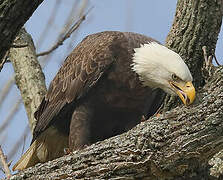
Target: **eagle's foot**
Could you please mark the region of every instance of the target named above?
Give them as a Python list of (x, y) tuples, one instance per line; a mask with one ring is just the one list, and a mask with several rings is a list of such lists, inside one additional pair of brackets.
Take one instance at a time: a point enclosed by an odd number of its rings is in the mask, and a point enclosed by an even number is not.
[(72, 151), (68, 148), (64, 148), (64, 154), (67, 155), (71, 153)]
[[(163, 105), (164, 104), (162, 104), (155, 113), (155, 114), (150, 117), (155, 117), (159, 118), (162, 114), (163, 110), (162, 112)], [(144, 115), (142, 115), (141, 120), (141, 122), (143, 122), (149, 119), (150, 118), (148, 118)]]
[(143, 122), (147, 120), (145, 116), (143, 115), (142, 114), (141, 121), (142, 122)]
[(152, 115), (158, 118), (162, 115), (163, 109), (163, 103), (158, 109), (154, 115)]

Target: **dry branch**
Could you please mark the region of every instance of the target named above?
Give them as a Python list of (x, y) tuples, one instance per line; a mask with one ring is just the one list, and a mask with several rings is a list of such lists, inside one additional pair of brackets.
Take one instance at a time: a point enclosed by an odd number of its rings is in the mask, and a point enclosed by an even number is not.
[(213, 55), (213, 56), (218, 67), (219, 66), (221, 65), (218, 60), (214, 52)]
[(84, 15), (79, 18), (79, 19), (68, 31), (60, 40), (59, 38), (59, 41), (48, 50), (41, 53), (37, 54), (37, 56), (42, 56), (50, 54), (52, 52), (60, 46), (63, 45), (63, 42), (70, 37), (73, 32), (78, 29), (81, 24), (86, 18), (86, 17), (92, 8), (90, 8)]
[(11, 121), (18, 110), (20, 105), (21, 105), (22, 99), (18, 99), (9, 111), (8, 114), (5, 119), (1, 122), (0, 131), (1, 133), (4, 132), (11, 122)]
[(7, 82), (1, 90), (0, 97), (0, 110), (1, 108), (1, 107), (10, 90), (12, 86), (14, 83), (14, 76), (11, 76), (8, 80)]
[[(13, 65), (15, 73), (15, 80), (18, 87), (21, 93), (22, 97), (27, 113), (31, 130), (33, 130), (35, 123), (34, 113), (39, 105), (42, 99), (46, 92), (45, 80), (42, 71), (41, 67), (37, 59), (34, 44), (33, 44), (31, 36), (24, 30), (26, 29), (21, 29), (21, 30), (13, 43), (17, 45), (17, 47), (10, 49), (9, 57)], [(29, 46), (22, 47), (18, 47), (20, 45), (24, 45), (22, 44), (26, 44)]]
[(8, 51), (7, 51), (3, 58), (3, 59), (0, 63), (0, 73), (4, 65), (7, 61), (8, 53)]
[(92, 145), (74, 153), (44, 164), (39, 164), (34, 167), (21, 172), (12, 178), (25, 179), (37, 179), (47, 178), (78, 179), (148, 179), (153, 180), (157, 179), (162, 180), (168, 179), (181, 180), (202, 179), (203, 176), (207, 179), (217, 179), (209, 175), (209, 166), (208, 162), (213, 156), (223, 148), (223, 78), (223, 67), (218, 67), (210, 81), (198, 95), (197, 103), (190, 107), (180, 106), (162, 115), (158, 118), (154, 117), (142, 123), (126, 133)]
[(36, 49), (39, 49), (43, 43), (46, 38), (47, 40), (47, 36), (51, 27), (52, 27), (53, 22), (54, 23), (57, 16), (56, 16), (58, 12), (59, 8), (61, 4), (61, 0), (56, 0), (54, 4), (53, 10), (50, 14), (50, 16), (38, 40), (36, 43)]
[(1, 144), (0, 147), (0, 158), (2, 166), (3, 166), (4, 172), (7, 178), (8, 178), (12, 175), (11, 174), (9, 167), (7, 163), (6, 156), (5, 156), (1, 147)]
[(37, 8), (43, 1), (44, 0), (37, 0), (33, 1), (27, 0), (1, 0), (0, 3), (0, 43), (0, 65), (4, 59), (3, 58), (5, 54), (9, 49), (11, 44), (16, 36), (20, 29), (26, 22)]
[[(67, 23), (67, 25), (72, 23), (72, 19), (74, 19), (71, 17), (76, 17), (76, 19), (81, 17), (83, 16), (86, 9), (88, 5), (89, 1), (90, 0), (83, 0), (80, 6), (81, 7), (77, 9), (79, 10), (75, 10), (74, 5), (72, 8), (69, 15), (69, 17), (71, 18), (67, 19), (66, 25)], [(75, 34), (74, 36), (74, 32), (70, 40), (70, 42), (68, 46), (67, 47), (67, 53), (68, 53), (72, 50), (74, 42), (75, 42), (75, 38), (77, 37), (78, 31), (79, 30), (80, 32), (80, 29), (77, 29)], [(73, 13), (76, 12), (78, 13)]]
[(10, 150), (8, 154), (8, 159), (10, 159), (11, 160), (14, 156), (17, 152), (18, 154), (18, 150), (21, 146), (22, 144), (22, 148), (20, 156), (21, 157), (24, 152), (25, 141), (27, 137), (30, 132), (30, 127), (27, 125), (25, 128), (23, 134), (22, 132), (22, 136), (21, 134), (18, 140), (17, 138), (17, 140)]

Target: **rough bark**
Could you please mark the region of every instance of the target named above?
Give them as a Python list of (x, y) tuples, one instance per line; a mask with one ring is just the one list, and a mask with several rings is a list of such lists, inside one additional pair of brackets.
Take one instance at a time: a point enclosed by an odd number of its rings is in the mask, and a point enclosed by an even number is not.
[(28, 0), (1, 0), (0, 3), (0, 43), (1, 41), (0, 45), (0, 65), (7, 50), (8, 50), (16, 35), (20, 29), (30, 17), (37, 8), (43, 1), (44, 0), (36, 0), (32, 1)]
[(35, 48), (31, 37), (25, 30), (23, 27), (19, 32), (19, 33), (14, 42), (14, 47), (11, 48), (9, 52), (9, 58), (14, 68), (16, 85), (17, 85), (19, 89), (25, 106), (29, 121), (30, 128), (32, 131), (35, 126), (36, 121), (34, 117), (34, 113), (39, 105), (42, 99), (46, 92), (45, 78), (40, 65), (37, 59), (36, 54)]
[[(204, 78), (202, 74), (202, 68), (204, 60), (203, 55), (202, 47), (207, 45), (207, 54), (210, 55), (214, 53), (216, 45), (222, 22), (223, 10), (223, 0), (178, 0), (175, 17), (172, 27), (170, 31), (166, 40), (166, 45), (181, 55), (189, 67), (194, 79), (193, 83), (194, 83), (196, 88), (202, 87), (205, 83)], [(166, 99), (165, 106), (164, 110), (169, 110), (173, 107), (176, 107), (177, 103), (176, 98), (168, 96)]]
[(187, 180), (194, 179), (217, 179), (214, 177), (210, 176), (208, 170), (210, 166), (208, 162), (213, 156), (223, 148), (223, 80), (223, 67), (218, 67), (207, 85), (202, 90), (199, 94), (199, 102), (190, 107), (181, 106), (167, 112), (158, 118), (154, 117), (140, 124), (131, 130), (123, 134), (95, 144), (74, 153), (44, 164), (39, 164), (15, 175), (11, 179), (41, 179), (45, 178), (72, 179), (148, 179), (153, 180), (157, 179), (161, 180), (168, 179), (183, 179)]
[(210, 170), (210, 174), (213, 176), (217, 177), (221, 178), (219, 177), (223, 178), (223, 150), (220, 151), (220, 152), (215, 155), (214, 156), (209, 162), (210, 165), (212, 166)]

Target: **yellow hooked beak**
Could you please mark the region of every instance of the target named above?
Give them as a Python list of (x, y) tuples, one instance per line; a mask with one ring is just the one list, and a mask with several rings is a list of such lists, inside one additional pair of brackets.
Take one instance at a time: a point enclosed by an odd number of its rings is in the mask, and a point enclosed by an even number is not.
[(174, 89), (175, 91), (182, 101), (186, 106), (192, 104), (195, 98), (195, 89), (192, 83), (193, 82), (185, 82), (187, 83), (179, 82), (181, 83), (171, 81), (170, 84)]

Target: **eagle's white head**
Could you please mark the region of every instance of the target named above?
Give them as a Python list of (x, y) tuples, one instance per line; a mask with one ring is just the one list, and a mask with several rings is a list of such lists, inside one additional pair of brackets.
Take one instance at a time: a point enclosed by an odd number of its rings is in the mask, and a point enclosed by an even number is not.
[(195, 97), (195, 89), (192, 83), (193, 78), (187, 66), (182, 59), (178, 54), (162, 45), (155, 42), (150, 43), (141, 45), (141, 47), (134, 49), (135, 51), (133, 59), (132, 69), (138, 74), (140, 79), (144, 85), (153, 88), (160, 88), (169, 94), (178, 95), (181, 99), (185, 105), (189, 105), (194, 101)]

